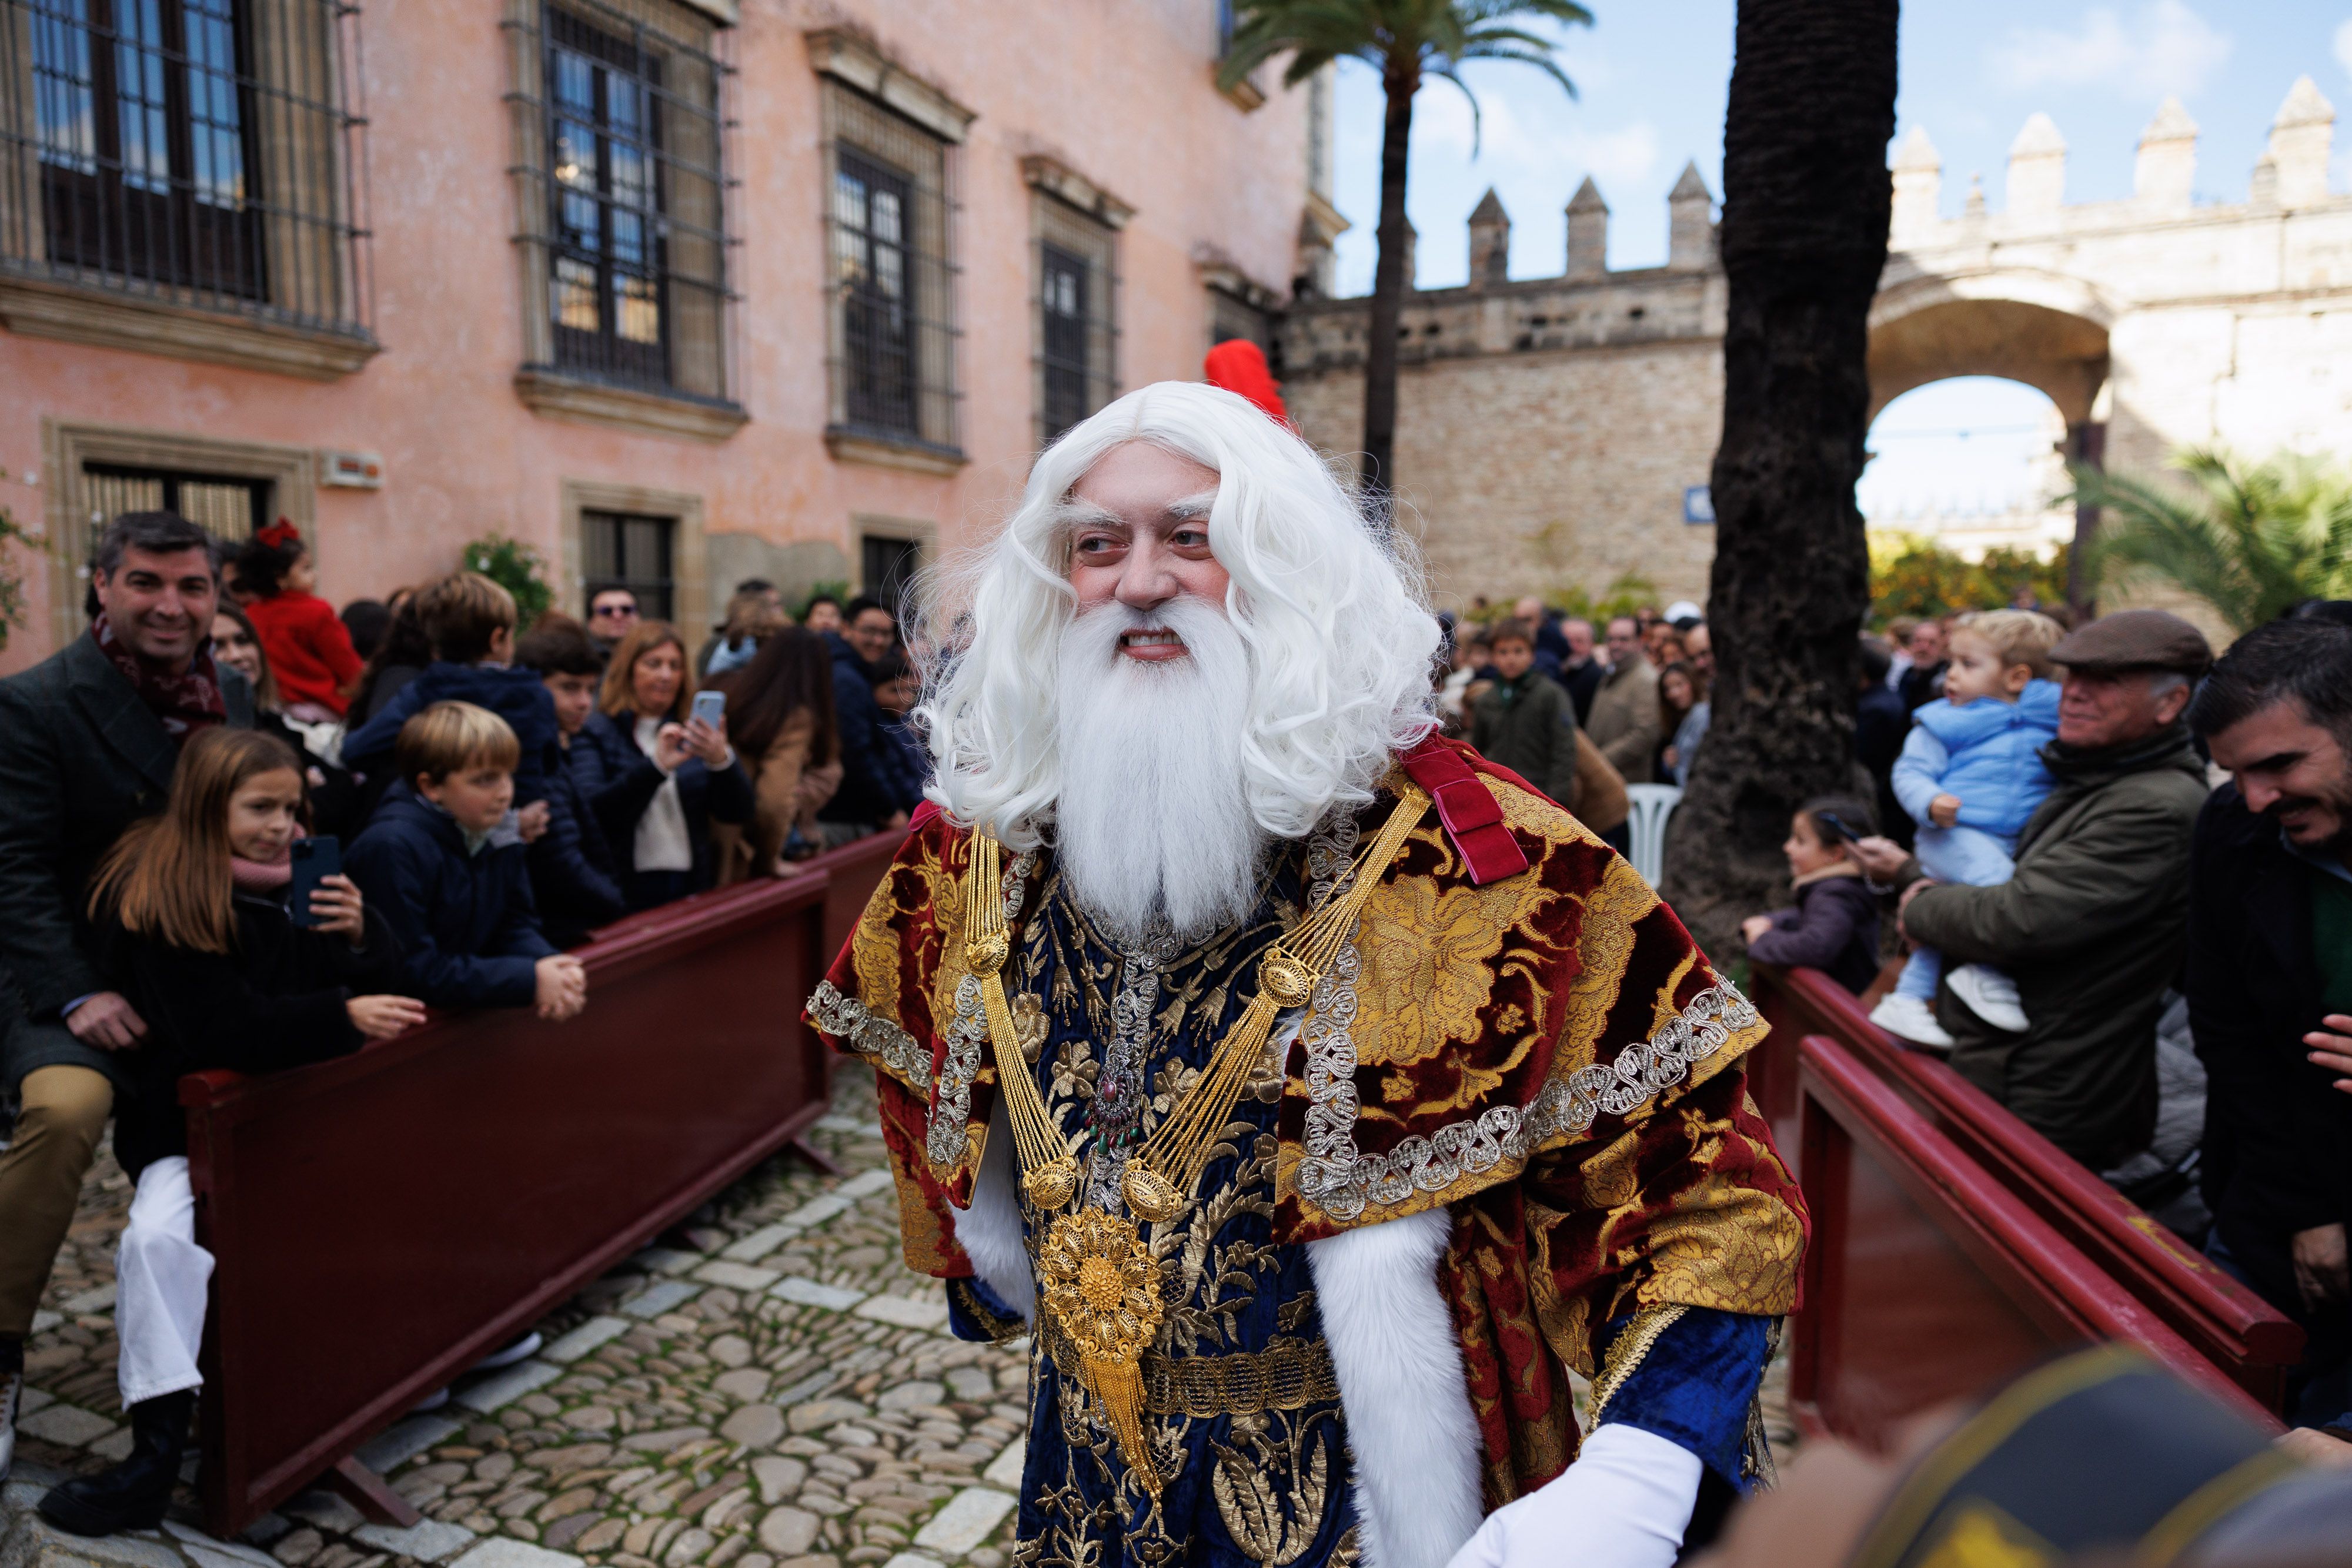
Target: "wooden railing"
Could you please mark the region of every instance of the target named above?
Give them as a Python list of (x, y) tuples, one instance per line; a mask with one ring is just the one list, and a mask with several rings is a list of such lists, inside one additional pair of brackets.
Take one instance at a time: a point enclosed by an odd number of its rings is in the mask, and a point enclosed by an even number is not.
[(2273, 1414), (2283, 1407), (2284, 1375), (2301, 1356), (2302, 1331), (1938, 1060), (1901, 1047), (1870, 1022), (1854, 998), (1819, 971), (1759, 969), (1752, 988), (1774, 1031), (1751, 1064), (1757, 1102), (1796, 1166), (1815, 1220), (1806, 1300), (1796, 1324), (1791, 1395), (1832, 1429), (1864, 1434), (1939, 1398), (1977, 1392), (2060, 1344), (2092, 1337), (2127, 1337), (2188, 1375)]
[(215, 1257), (202, 1411), (203, 1499), (207, 1528), (225, 1538), (326, 1471), (398, 1517), (404, 1510), (349, 1458), (361, 1443), (805, 1131), (827, 1106), (826, 1053), (798, 1015), (897, 845), (886, 835), (808, 861), (786, 879), (759, 881), (653, 910), (601, 931), (579, 953), (589, 971), (589, 1009), (566, 1024), (541, 1023), (524, 1009), (452, 1014), (338, 1061), (260, 1078), (206, 1072), (182, 1081), (202, 1242)]

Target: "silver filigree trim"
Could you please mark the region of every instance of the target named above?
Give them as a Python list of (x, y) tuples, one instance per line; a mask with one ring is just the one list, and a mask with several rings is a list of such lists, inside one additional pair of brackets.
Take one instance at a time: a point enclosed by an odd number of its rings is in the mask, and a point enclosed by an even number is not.
[[(959, 1161), (966, 1152), (971, 1087), (982, 1061), (989, 1032), (981, 980), (969, 973), (959, 980), (956, 991), (956, 1015), (944, 1032), (946, 1048), (936, 1091), (937, 1103), (927, 1131), (926, 1150), (934, 1165), (948, 1166)], [(1009, 927), (1022, 907), (1025, 880), (1035, 861), (1033, 852), (1016, 854), (1004, 871), (1003, 893), (1003, 917)]]
[(822, 981), (811, 996), (806, 1010), (821, 1030), (840, 1040), (850, 1051), (874, 1059), (900, 1078), (921, 1088), (928, 1094), (931, 1082), (930, 1057), (901, 1026), (872, 1013), (863, 1003), (842, 993), (830, 980)]
[[(1360, 963), (1353, 940), (1346, 944), (1312, 998), (1312, 1014), (1302, 1032), (1309, 1105), (1305, 1117), (1305, 1154), (1297, 1176), (1300, 1195), (1338, 1219), (1354, 1219), (1370, 1205), (1397, 1206), (1419, 1192), (1442, 1192), (1466, 1174), (1483, 1174), (1506, 1159), (1521, 1160), (1556, 1136), (1582, 1134), (1601, 1113), (1622, 1116), (1686, 1079), (1693, 1066), (1711, 1056), (1760, 1017), (1751, 1003), (1726, 981), (1705, 988), (1649, 1040), (1627, 1046), (1612, 1061), (1548, 1082), (1529, 1105), (1494, 1105), (1473, 1118), (1448, 1124), (1431, 1135), (1409, 1137), (1385, 1155), (1360, 1154), (1353, 1134), (1361, 1103), (1354, 1080), (1359, 1060), (1352, 1036)], [(1352, 817), (1318, 832), (1309, 856), (1318, 898), (1344, 873), (1357, 836)]]

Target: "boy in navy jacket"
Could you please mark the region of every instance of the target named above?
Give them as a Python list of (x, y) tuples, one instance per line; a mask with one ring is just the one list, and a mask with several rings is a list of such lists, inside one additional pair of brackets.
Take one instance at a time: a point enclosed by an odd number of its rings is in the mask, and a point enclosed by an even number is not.
[(541, 1018), (562, 1021), (584, 1008), (586, 979), (580, 960), (557, 952), (541, 931), (531, 895), (525, 847), (508, 821), (520, 746), (511, 727), (497, 715), (467, 703), (441, 701), (403, 725), (394, 753), (399, 776), (346, 858), (349, 873), (399, 940), (407, 990), (430, 1004), (442, 1008), (534, 1006)]

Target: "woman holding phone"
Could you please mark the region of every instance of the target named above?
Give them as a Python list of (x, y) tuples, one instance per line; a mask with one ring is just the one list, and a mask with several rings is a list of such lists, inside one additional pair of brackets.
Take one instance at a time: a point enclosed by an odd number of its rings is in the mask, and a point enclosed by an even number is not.
[(118, 1384), (134, 1436), (131, 1453), (110, 1469), (58, 1485), (41, 1500), (41, 1513), (63, 1530), (89, 1536), (157, 1526), (170, 1500), (202, 1377), (197, 1361), (214, 1259), (196, 1241), (179, 1079), (209, 1069), (263, 1073), (334, 1058), (424, 1021), (423, 1004), (392, 993), (401, 981), (398, 946), (351, 880), (335, 873), (310, 883), (306, 908), (294, 908), (295, 854), (305, 796), (300, 759), (283, 740), (254, 731), (215, 727), (191, 737), (179, 759), (164, 812), (132, 824), (105, 859), (93, 881), (90, 911), (108, 978), (150, 1024), (141, 1050), (125, 1055), (126, 1084), (115, 1105), (115, 1155), (136, 1186), (117, 1257)]
[(597, 706), (567, 757), (607, 839), (625, 858), (624, 892), (632, 911), (653, 907), (713, 885), (714, 862), (709, 826), (713, 821), (738, 825), (751, 819), (754, 802), (751, 782), (728, 741), (724, 695), (706, 692), (698, 705), (687, 680), (688, 654), (681, 638), (667, 622), (647, 620), (631, 630), (614, 649)]

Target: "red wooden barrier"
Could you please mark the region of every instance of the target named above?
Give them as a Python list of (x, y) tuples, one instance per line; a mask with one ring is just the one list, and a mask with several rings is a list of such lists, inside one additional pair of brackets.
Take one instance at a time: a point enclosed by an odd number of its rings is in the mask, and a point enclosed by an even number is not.
[(803, 1132), (827, 1105), (827, 1059), (798, 1012), (836, 950), (835, 908), (862, 904), (896, 844), (882, 837), (808, 862), (787, 880), (761, 880), (648, 912), (599, 932), (580, 953), (589, 971), (590, 1006), (579, 1019), (556, 1026), (516, 1009), (454, 1015), (336, 1062), (262, 1078), (208, 1072), (183, 1080), (201, 1241), (215, 1255), (202, 1416), (205, 1526), (225, 1538), (351, 1455), (362, 1441)]
[[(1795, 1131), (1797, 1042), (1807, 1034), (1825, 1035), (1880, 1078), (1965, 1157), (2268, 1410), (2283, 1409), (2284, 1375), (2302, 1356), (2303, 1331), (1935, 1057), (1902, 1048), (1869, 1020), (1856, 998), (1819, 971), (1759, 969), (1755, 986), (1759, 1005), (1774, 1026), (1754, 1077), (1759, 1104), (1781, 1135)], [(1811, 1173), (1801, 1137), (1783, 1144), (1799, 1151), (1801, 1176), (1811, 1193)]]
[(2269, 1410), (2162, 1320), (2154, 1310), (2005, 1186), (1855, 1053), (1817, 1033), (1799, 1042), (1798, 1095), (1806, 1193), (1816, 1227), (1805, 1263), (1805, 1307), (1794, 1322), (1790, 1394), (1809, 1422), (1874, 1445), (1900, 1419), (1947, 1400), (1980, 1396), (2058, 1349), (2088, 1340), (2126, 1340), (2198, 1384), (2264, 1416)]

